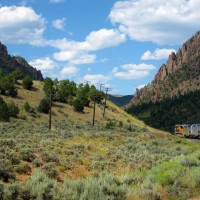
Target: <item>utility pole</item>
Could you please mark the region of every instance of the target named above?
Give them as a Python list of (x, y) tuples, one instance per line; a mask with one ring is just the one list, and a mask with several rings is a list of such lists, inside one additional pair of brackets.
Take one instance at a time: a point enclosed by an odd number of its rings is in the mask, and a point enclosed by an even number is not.
[(88, 84), (92, 82), (90, 81), (84, 81), (84, 83), (90, 85)]
[(51, 130), (51, 117), (52, 111), (51, 113), (52, 109), (51, 110), (52, 106), (52, 91), (50, 91), (50, 94), (49, 107), (50, 105), (49, 110), (49, 130)]
[(102, 91), (102, 87), (106, 86), (104, 85), (106, 84), (101, 83), (97, 85), (101, 86), (100, 87), (100, 91)]
[(96, 101), (94, 101), (93, 116), (93, 125), (94, 127), (95, 117), (95, 113)]
[(104, 105), (103, 116), (104, 119), (105, 115), (106, 105), (107, 99), (108, 91), (111, 91), (111, 88), (105, 88), (104, 92), (105, 90), (106, 92)]

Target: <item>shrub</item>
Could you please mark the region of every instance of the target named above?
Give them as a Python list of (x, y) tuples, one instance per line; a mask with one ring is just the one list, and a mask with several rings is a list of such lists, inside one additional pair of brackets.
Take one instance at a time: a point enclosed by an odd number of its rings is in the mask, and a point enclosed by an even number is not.
[(2, 200), (3, 199), (4, 191), (4, 185), (2, 181), (0, 181), (0, 199)]
[(110, 129), (114, 127), (115, 127), (115, 123), (112, 121), (108, 121), (110, 122), (107, 122), (105, 127), (106, 129)]
[(48, 114), (49, 113), (50, 105), (49, 100), (47, 98), (43, 98), (40, 102), (38, 107), (38, 111), (43, 113)]
[(14, 200), (18, 199), (19, 196), (21, 192), (21, 188), (19, 184), (19, 183), (16, 182), (6, 187), (4, 194), (4, 199), (7, 200)]
[(26, 112), (30, 112), (31, 110), (31, 108), (28, 102), (26, 101), (24, 104), (24, 109)]
[(27, 76), (24, 78), (23, 77), (22, 84), (24, 89), (31, 90), (32, 89), (33, 81), (31, 77)]
[(184, 174), (186, 170), (183, 166), (175, 162), (165, 162), (153, 168), (150, 172), (150, 174), (148, 178), (150, 178), (153, 182), (158, 183), (164, 186), (168, 185), (172, 185), (176, 182), (177, 183)]
[(13, 86), (11, 87), (10, 87), (8, 91), (8, 95), (12, 97), (16, 97), (18, 94), (17, 89)]
[(28, 148), (22, 148), (20, 151), (21, 156), (24, 161), (32, 162), (35, 158), (35, 156), (32, 151)]
[(20, 163), (20, 160), (18, 154), (16, 152), (12, 151), (10, 149), (6, 151), (4, 155), (5, 155), (5, 158), (9, 160), (11, 163), (15, 165)]
[(83, 112), (84, 108), (84, 106), (80, 100), (79, 99), (75, 99), (73, 103), (74, 111), (79, 112)]
[(27, 163), (21, 163), (15, 167), (15, 171), (18, 173), (23, 174), (24, 172), (24, 174), (29, 172), (31, 169)]
[(194, 156), (180, 156), (177, 160), (177, 162), (181, 164), (182, 166), (186, 167), (190, 168), (188, 167), (196, 166), (200, 165), (200, 161)]
[(143, 198), (141, 199), (156, 200), (160, 200), (162, 199), (162, 195), (159, 190), (160, 190), (160, 186), (157, 184), (153, 183), (146, 181), (148, 182), (144, 182), (141, 186), (141, 190), (140, 188), (139, 195)]
[(41, 168), (43, 172), (49, 176), (51, 178), (57, 178), (58, 174), (59, 174), (59, 170), (56, 166), (55, 164), (51, 163), (45, 163)]
[(0, 121), (9, 121), (9, 110), (7, 105), (5, 101), (0, 97)]
[(33, 161), (33, 164), (37, 167), (38, 167), (42, 166), (42, 162), (37, 158), (36, 157)]
[[(56, 181), (49, 178), (40, 170), (36, 170), (28, 181), (23, 189), (22, 194), (22, 199), (26, 200), (33, 199), (46, 199), (50, 200), (54, 199), (53, 196), (53, 191), (55, 190), (59, 190), (58, 186), (57, 188), (57, 183)], [(60, 199), (62, 199), (61, 197)], [(67, 197), (66, 199), (68, 199)]]
[(0, 159), (0, 179), (5, 182), (8, 182), (9, 180), (10, 179), (15, 180), (15, 175), (13, 170), (13, 166), (11, 165), (10, 161), (9, 161), (5, 159)]
[(15, 117), (16, 118), (19, 113), (19, 109), (17, 105), (14, 104), (16, 103), (10, 102), (12, 103), (8, 104), (9, 116), (11, 117)]

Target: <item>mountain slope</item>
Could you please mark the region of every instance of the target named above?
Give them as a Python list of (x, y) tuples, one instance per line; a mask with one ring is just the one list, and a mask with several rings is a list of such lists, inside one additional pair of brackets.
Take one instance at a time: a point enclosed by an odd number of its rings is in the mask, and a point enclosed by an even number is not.
[(134, 97), (131, 102), (127, 107), (127, 111), (133, 114), (146, 123), (151, 126), (168, 131), (173, 132), (175, 124), (189, 123), (193, 124), (196, 123), (200, 123), (200, 103), (198, 99), (200, 98), (200, 32), (197, 32), (194, 36), (184, 43), (181, 49), (176, 53), (171, 53), (167, 62), (168, 63), (162, 65), (155, 76), (154, 80), (149, 84), (143, 88), (137, 91)]
[(43, 77), (40, 70), (38, 70), (29, 65), (25, 59), (20, 57), (13, 57), (8, 54), (6, 46), (0, 43), (0, 70), (1, 68), (4, 72), (9, 73), (13, 71), (18, 70), (23, 74), (25, 75), (29, 75), (31, 77), (35, 80), (43, 80)]
[(179, 96), (180, 94), (184, 94), (190, 91), (200, 90), (200, 32), (197, 32), (194, 36), (184, 43), (182, 47), (176, 54), (172, 52), (167, 61), (167, 63), (162, 65), (155, 76), (153, 81), (149, 84), (143, 88), (137, 91), (131, 103), (135, 105), (142, 103), (157, 102), (167, 98), (170, 98), (175, 96)]
[(121, 96), (108, 95), (108, 98), (115, 104), (121, 107), (125, 106), (126, 105), (130, 102), (133, 97), (133, 95), (129, 95)]

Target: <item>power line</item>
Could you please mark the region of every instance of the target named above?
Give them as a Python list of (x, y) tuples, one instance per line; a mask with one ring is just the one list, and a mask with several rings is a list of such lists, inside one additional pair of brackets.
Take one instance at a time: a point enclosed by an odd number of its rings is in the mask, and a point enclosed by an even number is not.
[(96, 85), (100, 86), (100, 91), (102, 91), (102, 88), (106, 85), (102, 83)]

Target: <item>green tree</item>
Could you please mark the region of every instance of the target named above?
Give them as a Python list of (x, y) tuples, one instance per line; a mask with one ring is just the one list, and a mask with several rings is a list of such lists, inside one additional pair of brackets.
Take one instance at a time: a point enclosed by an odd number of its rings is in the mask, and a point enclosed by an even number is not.
[(12, 102), (8, 104), (9, 116), (11, 117), (15, 117), (16, 118), (19, 113), (20, 110), (19, 109), (17, 105), (16, 106), (14, 102)]
[(101, 102), (104, 98), (104, 93), (102, 91), (98, 91), (95, 87), (96, 86), (92, 85), (88, 95), (90, 100), (97, 103), (101, 103)]
[(9, 121), (9, 110), (7, 105), (5, 101), (0, 97), (0, 121)]
[(79, 99), (82, 103), (84, 106), (89, 106), (90, 100), (89, 102), (88, 96), (89, 90), (90, 92), (90, 88), (89, 84), (85, 84), (85, 86), (82, 85), (84, 84), (80, 84), (77, 90), (77, 94), (76, 95), (77, 99)]
[(73, 103), (74, 111), (79, 112), (83, 112), (84, 108), (84, 106), (80, 100), (79, 99), (75, 99)]
[(12, 81), (16, 84), (18, 80), (24, 79), (23, 78), (23, 74), (18, 70), (16, 70), (12, 72), (9, 74), (10, 79), (12, 79)]
[(50, 97), (50, 93), (54, 93), (54, 87), (53, 89), (54, 83), (51, 78), (47, 77), (46, 79), (45, 77), (43, 89), (45, 93), (46, 97)]
[(31, 110), (31, 108), (28, 102), (26, 101), (24, 105), (24, 109), (26, 112), (30, 112)]
[(23, 87), (24, 89), (31, 90), (32, 89), (33, 81), (31, 77), (27, 76), (25, 77), (24, 77), (22, 81)]
[(57, 88), (56, 96), (59, 101), (67, 103), (65, 102), (67, 102), (71, 101), (76, 94), (76, 85), (73, 81), (71, 82), (68, 80), (64, 80), (60, 81), (60, 82)]
[(57, 96), (58, 100), (61, 102), (62, 102), (66, 103), (67, 102), (68, 94), (69, 96), (68, 86), (70, 82), (68, 81), (70, 80), (63, 80), (61, 81), (60, 82), (58, 87)]
[(37, 108), (39, 112), (44, 112), (42, 113), (48, 114), (49, 112), (50, 106), (49, 99), (45, 98), (43, 98), (40, 102), (38, 108)]

